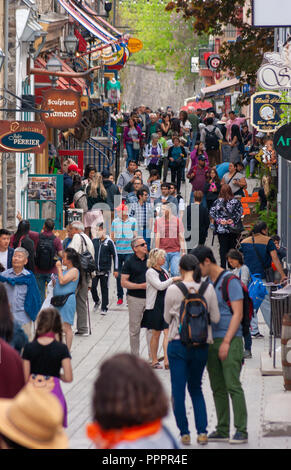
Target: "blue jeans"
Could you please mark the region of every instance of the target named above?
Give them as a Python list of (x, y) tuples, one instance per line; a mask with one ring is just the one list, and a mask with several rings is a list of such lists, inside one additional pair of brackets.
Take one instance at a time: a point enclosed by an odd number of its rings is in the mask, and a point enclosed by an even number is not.
[(166, 261), (163, 267), (165, 270), (170, 271), (172, 277), (175, 277), (180, 275), (179, 269), (180, 253), (181, 252), (170, 252), (166, 254)]
[(192, 134), (192, 140), (190, 146), (190, 151), (191, 153), (194, 149), (197, 137), (198, 132), (197, 131), (193, 131)]
[(177, 425), (180, 431), (181, 435), (190, 434), (188, 424), (185, 406), (185, 401), (186, 383), (192, 401), (194, 412), (196, 429), (198, 434), (207, 433), (207, 414), (205, 402), (202, 390), (202, 378), (208, 357), (208, 345), (198, 348), (194, 348), (188, 349), (182, 344), (180, 340), (174, 340), (169, 342), (168, 347), (168, 354), (170, 369), (173, 409)]
[(126, 144), (127, 158), (126, 163), (126, 167), (128, 167), (129, 161), (135, 160), (134, 161), (138, 162), (139, 154), (139, 149), (137, 149), (137, 150), (133, 148), (133, 144), (128, 142)]
[(116, 280), (117, 282), (117, 295), (118, 299), (123, 299), (123, 293), (124, 295), (123, 289), (121, 285), (121, 274), (123, 265), (126, 261), (132, 254), (122, 254), (118, 253), (118, 276)]
[(252, 158), (249, 162), (247, 158), (246, 157), (243, 161), (244, 166), (250, 165), (250, 172), (252, 175), (255, 171), (256, 164), (257, 162), (255, 158)]
[(46, 283), (48, 284), (50, 282), (51, 278), (51, 274), (42, 274), (36, 273), (35, 275), (37, 283), (41, 298), (41, 303), (43, 303), (45, 299), (45, 295)]

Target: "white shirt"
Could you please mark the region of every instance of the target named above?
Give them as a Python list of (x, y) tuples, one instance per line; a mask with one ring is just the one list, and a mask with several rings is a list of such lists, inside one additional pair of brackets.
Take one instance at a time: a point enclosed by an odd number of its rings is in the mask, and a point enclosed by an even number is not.
[(5, 269), (6, 271), (7, 269), (8, 254), (8, 250), (4, 251), (6, 252), (0, 252), (0, 263)]
[[(93, 258), (95, 257), (95, 253), (94, 246), (91, 240), (85, 233), (81, 233), (81, 234), (78, 233), (74, 235), (69, 247), (75, 249), (78, 254), (83, 254), (87, 248)], [(82, 241), (82, 237), (85, 239), (86, 243)], [(86, 249), (86, 245), (87, 243), (87, 247)]]

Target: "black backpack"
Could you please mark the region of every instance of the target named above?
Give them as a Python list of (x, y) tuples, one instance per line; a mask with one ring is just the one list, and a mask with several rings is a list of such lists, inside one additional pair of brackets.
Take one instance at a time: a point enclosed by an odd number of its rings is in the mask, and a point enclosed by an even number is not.
[[(228, 292), (229, 283), (232, 279), (236, 279), (240, 282), (243, 292), (244, 297), (243, 300), (243, 317), (241, 322), (243, 334), (244, 337), (249, 333), (251, 320), (254, 312), (253, 306), (253, 302), (249, 294), (248, 289), (235, 274), (230, 273), (225, 276), (222, 282), (221, 288), (222, 298), (227, 303), (232, 315), (233, 313)], [(214, 288), (218, 282), (221, 277), (225, 272), (224, 270), (214, 283)]]
[(40, 269), (44, 271), (49, 271), (54, 267), (55, 263), (55, 250), (54, 243), (55, 235), (47, 236), (43, 234), (39, 234), (39, 239), (36, 250), (35, 261), (36, 266)]
[(218, 150), (219, 148), (219, 139), (215, 133), (216, 129), (216, 127), (214, 127), (212, 131), (209, 131), (206, 127), (205, 130), (206, 134), (205, 139), (205, 145), (206, 151), (213, 150)]
[(180, 324), (179, 331), (181, 343), (190, 348), (193, 347), (197, 347), (206, 344), (208, 336), (208, 325), (210, 325), (210, 317), (206, 300), (203, 296), (210, 282), (206, 281), (201, 284), (198, 292), (190, 293), (184, 283), (181, 282), (176, 284), (177, 286), (182, 292), (185, 297), (180, 308)]

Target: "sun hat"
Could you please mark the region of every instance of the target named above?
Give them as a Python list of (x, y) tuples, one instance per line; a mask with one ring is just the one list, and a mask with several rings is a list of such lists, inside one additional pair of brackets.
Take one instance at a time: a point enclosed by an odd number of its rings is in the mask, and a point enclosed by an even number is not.
[(48, 391), (36, 389), (33, 385), (28, 384), (12, 399), (0, 399), (0, 433), (11, 440), (24, 447), (32, 449), (67, 449), (69, 445), (68, 437), (63, 429), (63, 409), (58, 399)]

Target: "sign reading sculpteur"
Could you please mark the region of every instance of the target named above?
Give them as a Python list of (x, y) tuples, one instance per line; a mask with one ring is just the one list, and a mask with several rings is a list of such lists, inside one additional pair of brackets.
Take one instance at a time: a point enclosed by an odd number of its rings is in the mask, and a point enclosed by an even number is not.
[(265, 132), (274, 132), (280, 125), (280, 106), (281, 94), (272, 92), (274, 93), (259, 92), (251, 96), (251, 123), (258, 131)]
[(274, 136), (274, 148), (279, 155), (283, 158), (289, 161), (291, 161), (291, 124), (286, 124), (278, 129)]
[(44, 124), (40, 122), (12, 121), (2, 120), (4, 121), (0, 121), (0, 152), (16, 152), (37, 153), (41, 152), (46, 144), (47, 134), (47, 130)]
[(50, 89), (43, 92), (43, 99), (41, 109), (48, 112), (41, 113), (41, 117), (43, 121), (48, 128), (66, 129), (76, 127), (81, 121), (82, 114), (80, 104), (80, 94), (70, 89), (68, 90)]

